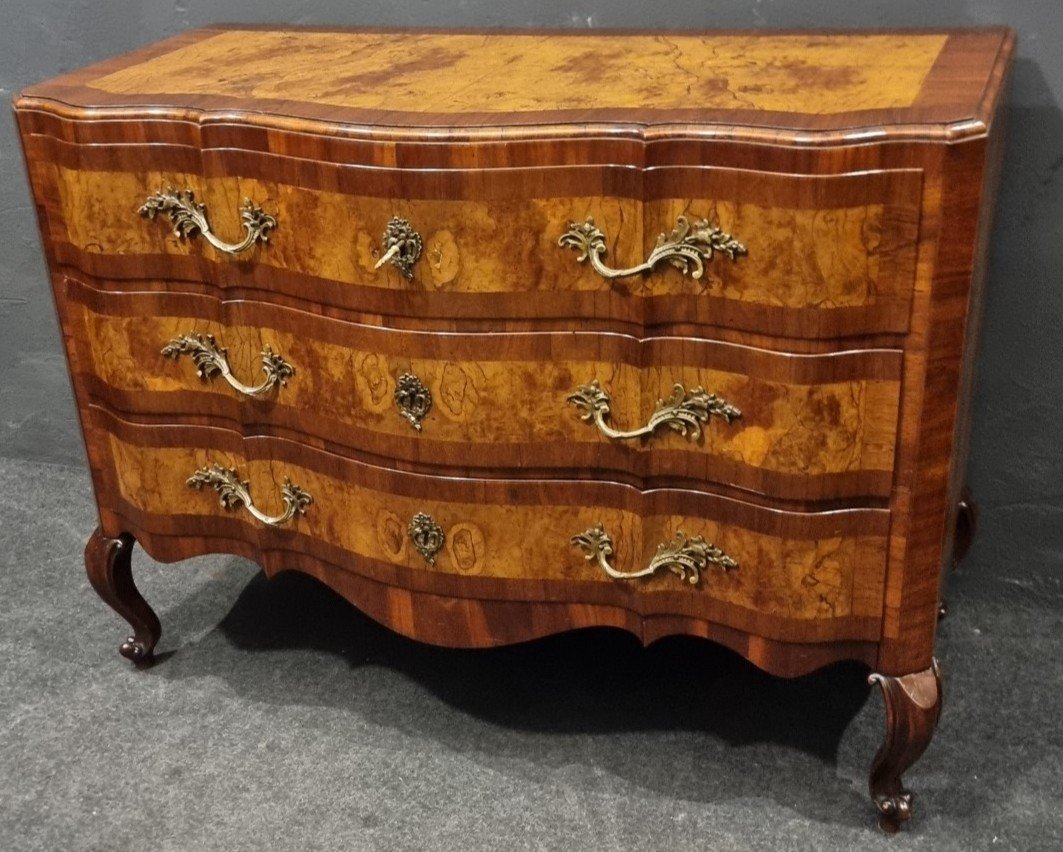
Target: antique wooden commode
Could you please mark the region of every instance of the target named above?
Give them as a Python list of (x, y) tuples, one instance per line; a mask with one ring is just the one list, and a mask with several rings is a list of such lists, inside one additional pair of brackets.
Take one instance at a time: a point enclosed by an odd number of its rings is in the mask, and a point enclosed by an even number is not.
[(453, 646), (491, 646), (596, 624), (624, 628), (647, 642), (680, 632), (720, 641), (768, 672), (791, 677), (844, 658), (866, 662), (887, 699), (887, 737), (872, 766), (870, 792), (888, 830), (911, 813), (901, 775), (928, 746), (941, 704), (933, 650), (942, 579), (969, 522), (961, 501), (971, 380), (993, 188), (999, 165), (1001, 92), (1014, 42), (1009, 31), (677, 33), (404, 32), (234, 27), (201, 29), (25, 90), (15, 105), (90, 461), (100, 520), (85, 553), (92, 586), (134, 629), (120, 652), (141, 666), (151, 662), (161, 625), (130, 579), (133, 541), (164, 562), (220, 550), (315, 576), (385, 625), (419, 640)]

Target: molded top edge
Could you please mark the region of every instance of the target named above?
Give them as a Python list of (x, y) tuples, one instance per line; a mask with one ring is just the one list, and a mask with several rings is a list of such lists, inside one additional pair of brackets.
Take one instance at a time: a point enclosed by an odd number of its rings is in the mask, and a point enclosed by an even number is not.
[(386, 142), (432, 143), (617, 137), (646, 141), (691, 138), (812, 146), (901, 140), (954, 141), (988, 133), (1015, 43), (1014, 32), (1003, 27), (941, 30), (758, 31), (475, 31), (270, 28), (241, 25), (197, 29), (24, 89), (15, 109), (39, 110), (77, 121), (143, 119), (233, 123)]

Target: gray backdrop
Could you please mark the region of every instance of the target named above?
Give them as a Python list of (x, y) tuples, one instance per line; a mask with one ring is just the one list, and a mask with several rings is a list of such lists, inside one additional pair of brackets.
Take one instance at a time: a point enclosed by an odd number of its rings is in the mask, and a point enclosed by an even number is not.
[[(218, 21), (427, 26), (692, 27), (945, 26), (1006, 23), (1019, 31), (1018, 63), (1013, 74), (1006, 160), (993, 241), (985, 324), (979, 361), (969, 479), (982, 507), (982, 525), (966, 570), (957, 580), (1012, 606), (1063, 608), (1063, 575), (1056, 567), (1063, 548), (1063, 481), (1063, 417), (1061, 321), (1063, 292), (1063, 120), (1058, 102), (1063, 93), (1063, 8), (1058, 0), (679, 0), (646, 3), (642, 0), (368, 0), (355, 4), (340, 0), (169, 0), (163, 3), (122, 0), (4, 0), (0, 45), (0, 95), (10, 99), (25, 85), (195, 26)], [(85, 464), (32, 210), (10, 110), (0, 112), (0, 454), (71, 465)]]

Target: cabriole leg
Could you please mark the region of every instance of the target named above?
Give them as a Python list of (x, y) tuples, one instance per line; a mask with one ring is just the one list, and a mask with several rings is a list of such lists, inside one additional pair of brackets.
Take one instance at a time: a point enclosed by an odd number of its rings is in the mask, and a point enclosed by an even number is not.
[(941, 684), (938, 663), (934, 660), (931, 669), (899, 677), (871, 674), (868, 683), (880, 685), (885, 702), (886, 720), (886, 736), (872, 763), (869, 781), (870, 795), (879, 812), (879, 824), (885, 832), (894, 833), (911, 817), (912, 795), (903, 785), (902, 774), (918, 760), (931, 741), (941, 710)]
[(106, 537), (98, 527), (88, 541), (85, 551), (86, 570), (92, 587), (104, 601), (132, 626), (133, 632), (119, 648), (119, 652), (139, 667), (148, 667), (154, 662), (153, 651), (161, 635), (161, 625), (157, 616), (138, 591), (132, 579), (131, 556), (135, 540), (131, 534), (123, 533), (117, 538)]

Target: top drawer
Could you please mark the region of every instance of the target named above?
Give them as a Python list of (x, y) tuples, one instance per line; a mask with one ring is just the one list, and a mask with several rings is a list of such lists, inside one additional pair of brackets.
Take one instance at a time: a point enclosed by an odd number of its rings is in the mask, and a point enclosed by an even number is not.
[[(708, 167), (573, 166), (487, 170), (410, 170), (343, 166), (250, 152), (123, 146), (120, 156), (102, 146), (81, 146), (35, 137), (55, 161), (30, 157), (37, 182), (52, 200), (45, 213), (59, 260), (99, 277), (194, 281), (278, 293), (375, 315), (445, 321), (495, 319), (542, 321), (591, 319), (650, 329), (680, 323), (799, 338), (828, 338), (907, 331), (916, 264), (922, 171), (903, 169), (815, 176)], [(408, 221), (421, 252), (406, 274), (390, 261), (378, 267), (390, 223), (396, 217)], [(137, 214), (148, 199), (169, 188), (194, 191), (194, 198), (170, 198), (153, 221)], [(713, 251), (698, 243), (695, 223), (701, 219), (719, 228)], [(206, 219), (221, 248), (214, 247), (190, 214), (193, 203)], [(598, 269), (579, 250), (581, 236), (600, 249)], [(646, 267), (657, 251), (657, 264), (616, 278), (607, 271)], [(253, 239), (264, 227), (269, 242)]]

